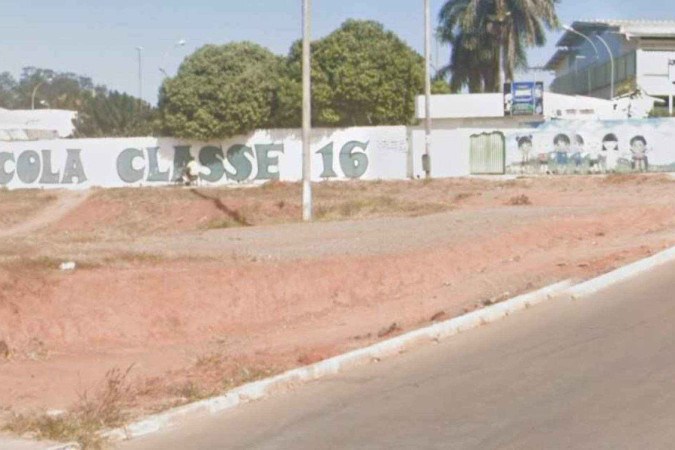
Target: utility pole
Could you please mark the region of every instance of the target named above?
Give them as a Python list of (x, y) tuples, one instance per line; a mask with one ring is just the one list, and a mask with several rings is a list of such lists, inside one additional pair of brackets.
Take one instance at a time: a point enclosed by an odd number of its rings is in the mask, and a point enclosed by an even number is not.
[(311, 151), (310, 147), (311, 131), (311, 0), (303, 0), (303, 73), (303, 102), (302, 125), (303, 161), (302, 167), (303, 177), (303, 191), (302, 195), (303, 209), (303, 221), (312, 221), (312, 203), (311, 180)]
[(431, 138), (432, 121), (431, 114), (431, 30), (430, 4), (430, 0), (424, 0), (424, 13), (425, 35), (425, 147), (424, 162), (423, 166), (426, 178), (431, 178), (431, 162), (430, 158)]
[(142, 83), (142, 55), (143, 47), (138, 46), (136, 49), (138, 53), (138, 72), (139, 94), (139, 101), (142, 105), (143, 94)]

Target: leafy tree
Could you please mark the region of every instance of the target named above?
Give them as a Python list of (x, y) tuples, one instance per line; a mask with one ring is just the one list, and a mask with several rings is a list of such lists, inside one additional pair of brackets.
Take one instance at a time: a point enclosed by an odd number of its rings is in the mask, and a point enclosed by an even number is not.
[(504, 48), (503, 68), (507, 80), (512, 80), (516, 69), (527, 67), (526, 48), (536, 46), (542, 46), (546, 43), (545, 29), (553, 29), (559, 26), (555, 7), (559, 0), (447, 0), (439, 14), (439, 35), (442, 41), (452, 45), (452, 55), (449, 65), (444, 68), (443, 73), (451, 73), (451, 86), (455, 92), (466, 86), (473, 92), (496, 92), (500, 91), (499, 80), (499, 72), (500, 46)]
[(453, 92), (449, 84), (445, 80), (441, 79), (436, 79), (432, 81), (431, 90), (432, 95), (436, 95), (449, 94)]
[[(320, 126), (341, 126), (403, 124), (410, 123), (414, 115), (414, 97), (424, 92), (424, 59), (393, 33), (385, 30), (381, 24), (370, 21), (348, 20), (338, 30), (312, 44), (312, 78), (313, 124)], [(287, 91), (279, 93), (280, 103), (288, 107), (283, 112), (288, 123), (299, 125), (301, 96), (298, 92), (301, 81), (301, 43), (297, 42), (292, 46), (287, 62), (287, 72), (290, 79)]]
[(281, 59), (259, 45), (247, 42), (219, 46), (206, 45), (187, 58), (180, 67), (176, 77), (166, 80), (161, 88), (159, 106), (165, 132), (184, 138), (193, 138), (205, 140), (230, 137), (270, 125), (273, 104), (279, 87), (279, 76), (281, 68)]
[(47, 69), (27, 67), (22, 70), (21, 76), (18, 82), (8, 73), (0, 74), (0, 107), (15, 109), (30, 109), (34, 91), (35, 93), (35, 108), (45, 108), (74, 110), (78, 112), (75, 135), (79, 137), (120, 136), (149, 135), (157, 128), (156, 110), (147, 103), (128, 95), (114, 91), (110, 92), (104, 85), (95, 85), (90, 78), (71, 73), (62, 73)]
[(78, 114), (77, 129), (76, 136), (87, 137), (97, 137), (110, 136), (123, 137), (152, 135), (158, 126), (156, 109), (152, 108), (148, 103), (126, 94), (115, 91), (109, 92), (103, 89), (98, 89), (95, 95), (86, 96), (83, 107)]
[(17, 88), (18, 84), (12, 75), (8, 72), (0, 73), (0, 108), (12, 109), (15, 108), (18, 102), (18, 95)]

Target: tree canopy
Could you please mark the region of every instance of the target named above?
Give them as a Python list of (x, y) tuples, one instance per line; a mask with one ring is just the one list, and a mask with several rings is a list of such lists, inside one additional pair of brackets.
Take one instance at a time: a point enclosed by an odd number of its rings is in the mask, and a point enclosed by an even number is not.
[[(160, 109), (165, 131), (176, 136), (203, 139), (223, 138), (246, 133), (261, 127), (287, 128), (301, 126), (302, 82), (302, 49), (299, 41), (293, 44), (286, 59), (279, 57), (257, 45), (245, 42), (218, 46), (205, 46), (187, 58), (181, 66), (176, 77), (165, 81), (160, 94)], [(386, 31), (381, 24), (369, 21), (348, 20), (337, 30), (324, 38), (312, 43), (312, 116), (314, 126), (337, 126), (407, 124), (413, 120), (415, 96), (423, 93), (424, 79), (423, 58), (391, 32)], [(441, 82), (433, 87), (442, 91), (446, 88)]]
[(32, 107), (33, 94), (35, 91), (35, 107), (39, 109), (45, 108), (73, 110), (78, 112), (75, 134), (80, 137), (118, 136), (135, 136), (152, 134), (156, 125), (155, 120), (156, 112), (149, 104), (129, 95), (115, 91), (109, 91), (104, 85), (95, 85), (90, 78), (70, 73), (64, 73), (42, 68), (26, 67), (22, 71), (19, 81), (7, 72), (0, 74), (0, 107), (11, 109), (28, 109)]
[(447, 0), (439, 14), (439, 23), (438, 34), (442, 42), (450, 44), (452, 48), (450, 63), (441, 70), (442, 74), (449, 74), (452, 91), (458, 91), (465, 87), (471, 92), (496, 92), (500, 91), (499, 80), (500, 43), (504, 49), (503, 69), (507, 80), (512, 80), (517, 69), (527, 68), (526, 48), (545, 45), (546, 40), (545, 29), (556, 29), (559, 25), (555, 7), (559, 0)]
[(244, 42), (219, 46), (207, 44), (185, 59), (175, 77), (165, 80), (160, 91), (159, 107), (165, 131), (179, 137), (206, 140), (244, 134), (258, 128), (269, 126), (275, 97), (279, 89), (280, 59), (268, 50), (254, 43)]
[[(316, 126), (343, 126), (366, 125), (407, 124), (413, 119), (415, 96), (424, 92), (424, 62), (422, 57), (393, 33), (384, 29), (380, 23), (370, 21), (348, 20), (336, 31), (312, 44), (313, 121)], [(288, 60), (291, 75), (299, 84), (301, 68), (301, 46), (299, 42), (292, 47)]]

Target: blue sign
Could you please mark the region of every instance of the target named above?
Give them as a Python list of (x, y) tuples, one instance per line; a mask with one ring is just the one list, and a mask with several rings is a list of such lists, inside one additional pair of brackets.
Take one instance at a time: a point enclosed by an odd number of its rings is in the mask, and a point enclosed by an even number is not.
[(510, 115), (543, 115), (543, 82), (515, 82), (513, 83), (506, 83), (504, 87), (504, 94), (505, 114)]

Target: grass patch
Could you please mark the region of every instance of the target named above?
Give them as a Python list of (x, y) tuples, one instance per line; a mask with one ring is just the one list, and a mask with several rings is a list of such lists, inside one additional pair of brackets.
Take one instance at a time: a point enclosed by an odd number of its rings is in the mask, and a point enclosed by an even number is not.
[(220, 217), (218, 218), (212, 219), (204, 225), (204, 229), (210, 230), (219, 229), (237, 228), (247, 226), (240, 221), (234, 219), (230, 217)]
[(401, 200), (389, 195), (382, 195), (369, 197), (352, 199), (336, 203), (323, 203), (318, 205), (315, 210), (316, 219), (328, 221), (353, 218), (378, 216), (387, 214), (396, 216), (405, 215), (413, 215), (428, 214), (450, 209), (452, 208), (448, 205), (441, 203), (407, 201)]
[(511, 197), (507, 203), (508, 205), (515, 206), (520, 206), (531, 205), (532, 203), (528, 196), (527, 196), (523, 194), (518, 196)]
[(14, 270), (29, 271), (41, 271), (58, 270), (60, 265), (65, 260), (44, 256), (38, 257), (20, 257), (8, 260), (1, 265), (10, 271)]
[(22, 415), (14, 415), (2, 429), (18, 435), (28, 435), (34, 438), (62, 442), (77, 442), (86, 450), (96, 450), (105, 448), (108, 441), (99, 434), (103, 429), (118, 427), (124, 424), (127, 418), (123, 411), (131, 396), (128, 376), (133, 366), (130, 366), (127, 370), (113, 369), (106, 373), (103, 385), (94, 396), (90, 397), (86, 391), (80, 395), (78, 402), (69, 411), (58, 414), (44, 414), (32, 416)]

